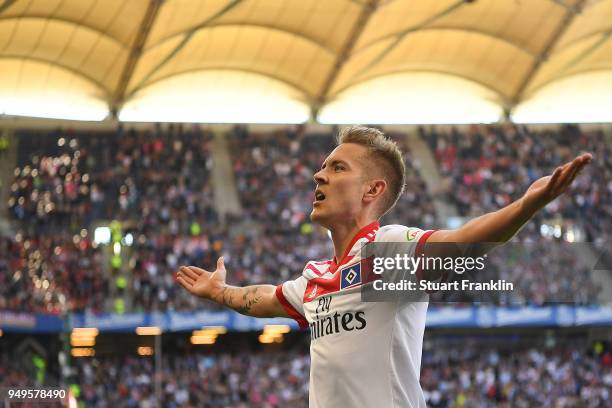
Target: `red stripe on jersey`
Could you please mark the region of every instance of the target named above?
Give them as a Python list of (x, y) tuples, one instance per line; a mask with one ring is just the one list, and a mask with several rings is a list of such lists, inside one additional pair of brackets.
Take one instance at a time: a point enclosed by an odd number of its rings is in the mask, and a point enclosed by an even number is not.
[(329, 279), (324, 279), (319, 277), (311, 279), (308, 282), (304, 294), (303, 301), (304, 303), (309, 302), (320, 296), (336, 292), (340, 289), (340, 285), (339, 274), (333, 276), (333, 278)]
[(358, 240), (365, 238), (371, 242), (375, 237), (380, 225), (377, 220), (365, 226), (354, 236), (345, 250), (340, 263), (336, 263), (336, 257), (331, 261), (324, 261), (330, 265), (328, 271), (334, 274), (333, 278), (327, 279), (321, 277), (322, 273), (318, 273), (318, 277), (309, 280), (303, 298), (303, 302), (309, 302), (322, 295), (338, 292), (340, 289), (340, 273), (335, 273), (340, 265), (344, 268), (353, 266), (348, 264), (353, 261), (356, 256), (349, 257), (349, 254)]
[(370, 241), (375, 237), (376, 232), (379, 228), (380, 225), (378, 220), (367, 225), (360, 230), (353, 238), (350, 242), (345, 251), (339, 263), (338, 264), (335, 256), (330, 266), (330, 272), (334, 273), (337, 269), (339, 265), (347, 264), (351, 260), (347, 258), (350, 251), (358, 240), (365, 237)]
[(308, 269), (314, 272), (317, 276), (321, 276), (323, 272), (319, 271), (319, 270), (309, 263), (306, 267), (306, 269)]
[[(416, 247), (414, 256), (417, 257), (423, 255), (424, 249), (424, 245), (429, 237), (435, 232), (435, 230), (431, 230), (424, 233), (423, 236), (419, 240)], [(422, 268), (420, 264), (416, 272), (417, 280), (420, 281), (426, 279), (423, 275)], [(447, 281), (447, 275), (446, 270), (441, 279), (441, 281)], [(426, 291), (426, 293), (435, 293), (435, 291)]]
[(287, 300), (284, 295), (282, 289), (282, 284), (277, 286), (275, 292), (276, 296), (286, 312), (292, 318), (299, 324), (299, 327), (303, 329), (308, 327), (308, 323), (304, 316), (297, 311)]
[(323, 289), (319, 290), (319, 287), (316, 282), (314, 282), (316, 278), (309, 280), (307, 283), (306, 289), (305, 289), (302, 301), (305, 303), (309, 302), (313, 300), (319, 295), (321, 294), (325, 294), (327, 292), (323, 292)]
[[(320, 296), (334, 293), (340, 291), (340, 283), (341, 273), (334, 273), (333, 278), (327, 279), (320, 277), (310, 279), (307, 284), (303, 299), (304, 303), (309, 302)], [(352, 257), (347, 260), (347, 264), (342, 266), (342, 269), (350, 268), (361, 263), (359, 262), (348, 264), (356, 257)]]

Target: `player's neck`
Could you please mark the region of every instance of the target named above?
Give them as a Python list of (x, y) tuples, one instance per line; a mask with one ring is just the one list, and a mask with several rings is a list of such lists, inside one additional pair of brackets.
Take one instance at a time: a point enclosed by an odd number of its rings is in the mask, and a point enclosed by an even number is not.
[(352, 222), (347, 224), (337, 225), (330, 229), (332, 240), (334, 245), (335, 255), (335, 261), (339, 263), (342, 259), (353, 239), (364, 227), (377, 220), (365, 220), (360, 222), (358, 221)]

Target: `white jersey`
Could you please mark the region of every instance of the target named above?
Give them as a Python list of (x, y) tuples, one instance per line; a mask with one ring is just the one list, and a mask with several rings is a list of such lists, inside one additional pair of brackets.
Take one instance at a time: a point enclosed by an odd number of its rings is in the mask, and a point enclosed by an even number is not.
[(421, 246), (433, 232), (397, 225), (391, 225), (380, 228), (376, 222), (365, 227), (354, 237), (340, 262), (331, 261), (309, 262), (298, 279), (280, 284), (276, 290), (277, 297), (289, 315), (299, 322), (301, 328), (309, 327), (311, 334), (310, 354), (311, 358), (309, 407), (400, 407), (425, 408), (426, 404), (419, 380), (423, 338), (428, 302), (424, 301), (395, 303), (391, 302), (361, 302), (361, 279), (359, 268), (361, 247), (368, 242), (418, 242), (417, 247)]

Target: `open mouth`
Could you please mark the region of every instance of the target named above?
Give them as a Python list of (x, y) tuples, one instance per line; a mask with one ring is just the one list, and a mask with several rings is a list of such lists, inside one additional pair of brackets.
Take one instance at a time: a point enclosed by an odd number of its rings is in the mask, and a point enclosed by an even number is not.
[(316, 192), (315, 190), (315, 203), (317, 202), (321, 202), (321, 201), (325, 200), (325, 196), (322, 192), (317, 190)]

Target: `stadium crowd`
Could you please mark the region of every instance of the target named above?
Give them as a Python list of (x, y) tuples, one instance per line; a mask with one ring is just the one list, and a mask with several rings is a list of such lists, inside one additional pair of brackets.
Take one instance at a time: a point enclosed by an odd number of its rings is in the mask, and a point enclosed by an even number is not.
[(525, 126), (509, 124), (502, 126), (472, 126), (463, 133), (454, 128), (447, 131), (434, 127), (428, 129), (420, 128), (419, 133), (429, 144), (435, 155), (441, 174), (446, 177), (450, 185), (446, 199), (455, 204), (462, 216), (470, 217), (496, 210), (519, 198), (533, 182), (539, 178), (552, 173), (555, 167), (572, 159), (580, 153), (589, 152), (593, 154), (593, 160), (573, 185), (570, 194), (566, 194), (544, 208), (517, 237), (517, 240), (532, 240), (539, 236), (543, 222), (547, 220), (562, 219), (565, 227), (576, 226), (583, 231), (585, 242), (606, 243), (612, 230), (612, 145), (601, 130), (585, 132), (576, 126), (564, 126), (557, 130), (531, 130)]
[[(307, 260), (331, 258), (332, 250), (326, 231), (308, 221), (315, 186), (312, 176), (334, 144), (332, 134), (305, 134), (303, 126), (258, 134), (238, 125), (227, 133), (236, 187), (244, 213), (221, 222), (213, 201), (212, 174), (212, 133), (197, 127), (172, 126), (144, 131), (119, 129), (113, 133), (84, 135), (69, 131), (43, 135), (20, 135), (19, 166), (15, 171), (8, 208), (19, 235), (1, 240), (8, 257), (0, 263), (0, 307), (43, 312), (187, 310), (216, 307), (191, 296), (175, 284), (173, 273), (181, 263), (212, 267), (220, 254), (225, 256), (230, 284), (279, 283), (297, 276)], [(464, 133), (420, 129), (421, 136), (427, 140), (451, 187), (446, 199), (455, 204), (461, 215), (470, 216), (497, 209), (519, 196), (531, 182), (581, 150), (594, 152), (595, 161), (570, 194), (550, 205), (520, 232), (518, 240), (538, 241), (542, 221), (557, 214), (584, 228), (586, 240), (601, 240), (610, 229), (610, 150), (600, 135), (583, 133), (567, 127), (554, 134), (530, 133), (525, 127), (474, 127)], [(420, 158), (414, 155), (402, 134), (391, 135), (403, 149), (407, 172), (407, 187), (396, 208), (384, 217), (383, 224), (398, 223), (429, 229), (440, 226), (430, 193), (420, 173)], [(582, 303), (594, 300), (598, 286), (572, 273), (525, 280), (526, 274), (546, 275), (547, 268), (538, 257), (530, 259), (534, 267), (502, 277), (510, 281), (522, 280), (522, 302), (541, 304), (561, 298)], [(132, 237), (122, 248), (120, 258), (113, 264), (110, 246), (97, 247), (93, 240), (93, 228), (115, 219), (121, 222), (122, 234)]]
[(46, 135), (25, 135), (20, 138), (20, 166), (15, 171), (8, 205), (10, 213), (20, 226), (30, 232), (66, 230), (78, 231), (91, 225), (93, 221), (114, 219), (133, 221), (140, 224), (142, 229), (154, 232), (166, 227), (172, 233), (188, 233), (192, 222), (203, 219), (213, 223), (216, 217), (212, 204), (212, 187), (210, 181), (211, 158), (210, 154), (211, 134), (196, 127), (172, 126), (162, 131), (158, 126), (151, 131), (124, 130), (120, 127), (115, 133), (90, 134), (80, 135), (69, 132), (55, 136), (57, 146), (51, 146), (43, 139)]
[[(125, 131), (121, 129), (112, 134), (79, 135), (70, 132), (57, 134), (52, 145), (40, 135), (21, 136), (21, 166), (16, 169), (8, 204), (9, 210), (20, 232), (15, 239), (6, 239), (4, 245), (17, 248), (27, 244), (29, 251), (21, 251), (22, 257), (11, 263), (11, 269), (32, 278), (29, 282), (19, 282), (19, 273), (4, 274), (3, 279), (14, 278), (14, 296), (9, 295), (7, 287), (3, 288), (4, 300), (11, 308), (36, 311), (60, 311), (53, 305), (33, 305), (18, 288), (32, 287), (39, 281), (53, 282), (54, 287), (45, 291), (51, 296), (59, 296), (63, 311), (102, 311), (114, 302), (107, 302), (112, 288), (120, 295), (134, 293), (138, 296), (124, 296), (134, 310), (161, 308), (168, 306), (168, 290), (174, 289), (171, 269), (158, 270), (168, 262), (172, 264), (174, 247), (180, 248), (189, 254), (200, 254), (211, 247), (205, 244), (217, 219), (212, 202), (210, 134), (195, 127), (189, 129), (178, 126), (162, 131), (158, 128), (148, 132)], [(93, 226), (120, 219), (125, 231), (136, 237), (134, 248), (126, 264), (131, 266), (128, 282), (114, 288), (118, 277), (115, 268), (99, 268), (104, 264), (93, 240)], [(78, 265), (67, 258), (77, 258), (80, 265), (96, 265), (85, 272), (72, 273)], [(31, 252), (40, 258), (35, 268), (25, 268)], [(92, 285), (84, 274), (93, 276), (96, 291), (93, 297), (88, 289)], [(200, 240), (186, 249), (182, 243), (191, 239)], [(200, 239), (202, 229), (206, 229), (208, 235)], [(68, 275), (62, 283), (58, 274)], [(62, 256), (51, 254), (49, 248)], [(190, 263), (202, 261), (193, 258)]]
[[(164, 359), (162, 378), (162, 406), (170, 408), (177, 407), (223, 407), (244, 408), (253, 406), (262, 407), (307, 407), (309, 364), (308, 353), (278, 352), (261, 353), (244, 352), (235, 355), (225, 354), (212, 354), (172, 355)], [(154, 372), (152, 359), (137, 357), (117, 357), (115, 358), (81, 359), (77, 362), (81, 399), (87, 407), (106, 407), (115, 406), (138, 407), (157, 407), (154, 391)]]
[(485, 266), (484, 271), (472, 271), (461, 274), (451, 274), (448, 280), (457, 280), (461, 288), (461, 280), (467, 279), (471, 282), (478, 283), (502, 280), (513, 284), (512, 290), (479, 290), (441, 291), (430, 295), (430, 302), (474, 304), (481, 302), (506, 305), (533, 305), (537, 306), (562, 303), (584, 305), (594, 304), (602, 293), (602, 287), (593, 280), (591, 269), (586, 261), (575, 253), (567, 242), (544, 240), (525, 243), (513, 243), (500, 247), (489, 253), (483, 262)]
[(104, 312), (108, 297), (108, 280), (104, 278), (102, 250), (91, 245), (91, 241), (85, 237), (62, 233), (42, 234), (26, 240), (21, 233), (12, 238), (0, 238), (0, 309), (60, 314), (70, 311), (81, 311), (87, 309), (95, 313)]
[(524, 408), (537, 406), (556, 408), (576, 407), (601, 408), (608, 406), (612, 391), (612, 355), (609, 350), (604, 352), (600, 344), (597, 351), (589, 351), (572, 347), (557, 347), (549, 349), (534, 348), (518, 349), (506, 352), (492, 348), (488, 349), (482, 347), (440, 348), (433, 351), (424, 351), (422, 358), (421, 383), (429, 406), (436, 408), (483, 407), (511, 407)]
[[(612, 389), (612, 352), (601, 342), (587, 348), (582, 341), (581, 346), (523, 347), (507, 350), (486, 346), (478, 346), (465, 341), (455, 347), (437, 347), (424, 350), (421, 365), (421, 383), (428, 405), (434, 408), (542, 407), (559, 408), (579, 407), (602, 408), (609, 406)], [(165, 353), (162, 362), (162, 406), (167, 407), (307, 407), (310, 363), (306, 345), (290, 351), (243, 351), (236, 353), (216, 352)], [(156, 407), (153, 358), (124, 355), (74, 359), (73, 379), (80, 390), (79, 400), (88, 408), (113, 407)], [(4, 363), (0, 368), (0, 386), (19, 385), (39, 385), (24, 368)], [(47, 376), (44, 383), (57, 385), (58, 379)]]

